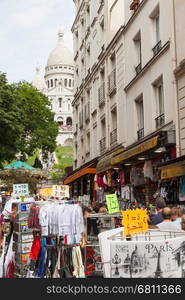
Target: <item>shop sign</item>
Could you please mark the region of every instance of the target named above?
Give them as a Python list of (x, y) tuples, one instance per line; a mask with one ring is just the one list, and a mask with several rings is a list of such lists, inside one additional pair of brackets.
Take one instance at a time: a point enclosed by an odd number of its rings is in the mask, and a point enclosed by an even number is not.
[(143, 209), (138, 209), (134, 210), (130, 210), (122, 211), (123, 219), (122, 224), (124, 227), (124, 236), (133, 235), (136, 233), (140, 233), (145, 232), (148, 230), (148, 224), (147, 219), (148, 221), (147, 212), (147, 211)]
[(45, 197), (51, 197), (52, 195), (52, 190), (53, 192), (52, 188), (41, 188), (39, 191), (40, 196)]
[(28, 184), (14, 184), (13, 187), (13, 192), (15, 196), (21, 196), (28, 195), (29, 193)]
[(106, 195), (106, 201), (108, 209), (108, 212), (109, 214), (118, 213), (120, 210), (118, 201), (117, 196), (116, 194), (112, 194), (110, 195)]
[(69, 186), (67, 185), (53, 185), (52, 190), (52, 196), (62, 198), (69, 198)]
[(174, 178), (172, 177), (184, 176), (185, 174), (185, 161), (182, 162), (178, 164), (175, 164), (171, 166), (165, 167), (167, 168), (162, 168), (161, 171), (161, 179), (166, 180), (164, 179)]
[(115, 157), (111, 159), (111, 164), (114, 165), (129, 158), (142, 153), (153, 148), (157, 146), (158, 142), (158, 136), (155, 137), (131, 149), (126, 151)]

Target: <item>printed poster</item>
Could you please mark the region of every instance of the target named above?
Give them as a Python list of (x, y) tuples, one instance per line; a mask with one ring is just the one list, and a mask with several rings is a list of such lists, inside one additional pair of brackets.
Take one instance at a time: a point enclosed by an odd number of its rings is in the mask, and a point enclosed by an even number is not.
[(110, 247), (111, 255), (111, 278), (185, 278), (185, 241), (184, 237), (183, 237), (160, 241), (133, 242), (112, 242)]

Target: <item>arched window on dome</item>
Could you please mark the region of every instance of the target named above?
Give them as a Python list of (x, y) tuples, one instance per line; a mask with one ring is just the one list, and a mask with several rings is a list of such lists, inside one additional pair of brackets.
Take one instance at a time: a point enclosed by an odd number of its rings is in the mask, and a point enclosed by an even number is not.
[(72, 83), (71, 79), (69, 79), (69, 87), (71, 87)]
[(67, 86), (67, 79), (65, 79), (64, 84), (66, 88)]
[(68, 126), (72, 126), (72, 118), (70, 117), (68, 117), (66, 121), (66, 125)]
[(53, 79), (51, 79), (51, 87), (53, 87)]
[(55, 79), (55, 86), (56, 88), (57, 84), (58, 79)]
[(49, 80), (47, 81), (48, 87), (49, 88), (50, 87)]

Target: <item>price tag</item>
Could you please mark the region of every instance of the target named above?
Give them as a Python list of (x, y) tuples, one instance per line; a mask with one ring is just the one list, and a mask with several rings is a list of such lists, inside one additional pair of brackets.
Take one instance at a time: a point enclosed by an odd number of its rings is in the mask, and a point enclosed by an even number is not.
[(108, 213), (110, 214), (117, 213), (120, 211), (119, 207), (118, 198), (117, 200), (117, 196), (116, 194), (112, 194), (110, 195), (106, 195), (106, 201), (108, 209)]
[(148, 229), (148, 224), (147, 219), (148, 221), (147, 212), (147, 211), (143, 209), (137, 209), (135, 210), (131, 210), (123, 211), (122, 213), (123, 217), (123, 221), (122, 224), (124, 227), (124, 234), (125, 236), (130, 235), (134, 235), (132, 234), (146, 232)]

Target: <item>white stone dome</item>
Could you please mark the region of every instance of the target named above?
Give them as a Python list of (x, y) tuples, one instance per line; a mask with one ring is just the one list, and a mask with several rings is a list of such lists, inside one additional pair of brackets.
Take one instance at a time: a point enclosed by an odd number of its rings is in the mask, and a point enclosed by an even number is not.
[(47, 67), (57, 65), (68, 65), (72, 66), (74, 65), (72, 53), (70, 51), (64, 44), (63, 38), (64, 34), (62, 30), (60, 29), (58, 33), (58, 42), (56, 48), (52, 50), (52, 51), (49, 56), (47, 63)]

